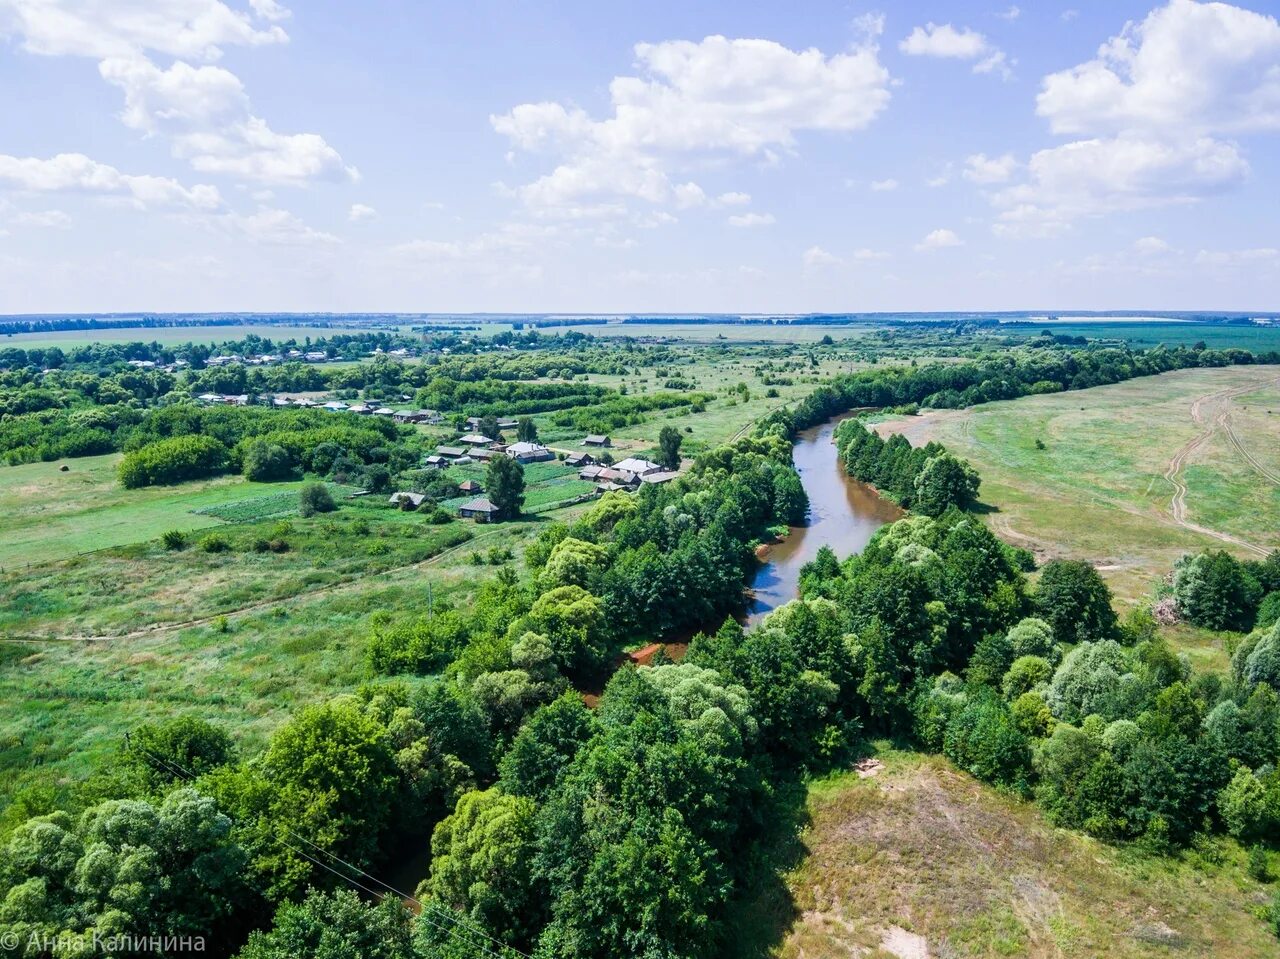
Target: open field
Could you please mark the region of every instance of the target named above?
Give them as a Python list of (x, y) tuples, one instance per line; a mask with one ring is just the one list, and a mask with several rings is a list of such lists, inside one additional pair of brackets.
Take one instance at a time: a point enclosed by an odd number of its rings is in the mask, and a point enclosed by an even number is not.
[(815, 343), (828, 335), (836, 341), (861, 336), (878, 327), (867, 324), (793, 324), (781, 322), (775, 324), (761, 323), (750, 324), (736, 323), (629, 323), (615, 322), (606, 324), (591, 324), (543, 329), (544, 334), (571, 330), (596, 336), (663, 338), (698, 344), (708, 344), (727, 341), (736, 344), (759, 343), (777, 344), (796, 343)]
[(0, 570), (67, 558), (75, 554), (154, 539), (167, 530), (194, 531), (222, 525), (231, 515), (216, 510), (262, 497), (296, 492), (302, 483), (253, 483), (233, 475), (174, 486), (127, 490), (120, 487), (115, 473), (121, 454), (104, 455), (0, 468), (0, 510), (6, 518), (0, 529)]
[[(0, 809), (27, 783), (64, 784), (81, 778), (117, 746), (124, 732), (142, 722), (191, 714), (224, 724), (250, 752), (301, 705), (351, 689), (370, 678), (363, 657), (372, 617), (381, 610), (397, 620), (421, 614), (430, 595), (436, 603), (465, 605), (493, 567), (477, 566), (472, 557), (496, 547), (513, 551), (509, 562), (521, 569), (524, 545), (552, 516), (487, 526), (458, 521), (436, 527), (423, 516), (369, 503), (344, 504), (337, 513), (290, 519), (287, 532), (272, 519), (220, 529), (231, 545), (230, 552), (207, 553), (194, 546), (168, 553), (156, 541), (113, 549), (0, 576), (0, 634), (13, 641), (0, 643), (0, 730)], [(279, 533), (290, 547), (283, 553), (253, 551), (253, 540)]]
[(1256, 556), (1280, 545), (1280, 366), (1241, 367), (1187, 370), (1087, 390), (1031, 397), (972, 408), (890, 420), (876, 427), (883, 433), (904, 432), (915, 445), (934, 438), (974, 464), (982, 476), (981, 500), (992, 509), (985, 519), (1005, 540), (1034, 549), (1042, 559), (1060, 556), (1093, 560), (1122, 600), (1148, 594), (1153, 581), (1166, 573), (1181, 553), (1208, 548), (1226, 548), (1243, 556)]
[(1162, 344), (1169, 346), (1190, 346), (1203, 341), (1211, 349), (1241, 348), (1255, 351), (1280, 350), (1280, 326), (1209, 324), (1170, 320), (1122, 321), (1111, 320), (1091, 321), (1076, 319), (1013, 327), (998, 326), (997, 331), (1003, 335), (1037, 337), (1043, 328), (1060, 335), (1084, 336), (1093, 339), (1119, 339), (1136, 348), (1147, 349)]
[[(761, 937), (776, 944), (767, 953), (782, 959), (995, 957), (1066, 959), (1104, 956), (1119, 959), (1180, 955), (1243, 958), (1275, 956), (1275, 938), (1250, 909), (1268, 902), (1271, 890), (1245, 877), (1243, 852), (1232, 841), (1219, 842), (1220, 864), (1192, 852), (1173, 858), (1113, 847), (1047, 824), (1037, 807), (1011, 799), (961, 773), (938, 757), (888, 750), (880, 774), (862, 779), (850, 772), (812, 785), (808, 799), (809, 824), (800, 837), (806, 860), (787, 877), (787, 891), (759, 905), (752, 918), (783, 932)], [(764, 954), (757, 945), (744, 954)]]
[(25, 349), (59, 347), (64, 349), (95, 343), (156, 342), (167, 345), (189, 343), (214, 343), (241, 339), (253, 335), (277, 341), (292, 339), (316, 338), (338, 334), (368, 333), (380, 328), (365, 327), (247, 324), (243, 325), (168, 327), (134, 327), (88, 330), (72, 330), (8, 334), (0, 335), (0, 345)]

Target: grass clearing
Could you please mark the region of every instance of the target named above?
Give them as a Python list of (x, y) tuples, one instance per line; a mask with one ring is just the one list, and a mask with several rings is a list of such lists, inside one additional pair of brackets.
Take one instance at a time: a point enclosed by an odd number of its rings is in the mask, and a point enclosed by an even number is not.
[[(1265, 549), (1280, 548), (1280, 489), (1249, 458), (1280, 477), (1280, 366), (1243, 366), (1229, 368), (1185, 370), (1087, 390), (1024, 398), (972, 408), (890, 420), (879, 425), (881, 433), (903, 432), (916, 444), (935, 439), (974, 464), (983, 477), (981, 500), (992, 509), (986, 520), (1005, 540), (1034, 549), (1042, 559), (1062, 556), (1094, 561), (1120, 599), (1132, 601), (1149, 593), (1153, 581), (1164, 575), (1181, 554), (1207, 548), (1226, 548), (1241, 555), (1251, 555), (1231, 540), (1243, 540)], [(1170, 504), (1177, 487), (1166, 477), (1176, 453), (1191, 446), (1183, 467), (1172, 474), (1185, 485), (1186, 525), (1178, 523)], [(1197, 527), (1212, 529), (1230, 540), (1208, 535)]]
[(1216, 850), (1222, 861), (1189, 851), (1174, 859), (1111, 846), (1047, 825), (1036, 806), (1013, 800), (963, 774), (941, 758), (886, 750), (880, 774), (863, 779), (852, 772), (814, 783), (807, 801), (809, 823), (800, 837), (807, 857), (787, 878), (787, 892), (773, 901), (757, 903), (759, 916), (775, 923), (775, 937), (739, 953), (787, 959), (895, 955), (883, 946), (923, 940), (931, 957), (1140, 958), (1175, 955), (1245, 958), (1275, 956), (1275, 937), (1250, 909), (1268, 901), (1271, 890), (1245, 877), (1243, 850), (1226, 840)]

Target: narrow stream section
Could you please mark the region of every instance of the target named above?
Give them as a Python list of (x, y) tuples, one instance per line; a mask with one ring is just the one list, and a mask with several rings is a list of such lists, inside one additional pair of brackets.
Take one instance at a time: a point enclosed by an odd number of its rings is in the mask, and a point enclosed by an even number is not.
[(794, 462), (809, 499), (809, 513), (806, 525), (793, 527), (785, 540), (771, 546), (751, 585), (752, 599), (748, 606), (746, 626), (754, 626), (772, 610), (798, 596), (800, 569), (813, 559), (823, 545), (831, 547), (840, 558), (862, 550), (880, 527), (901, 517), (903, 512), (891, 501), (881, 498), (872, 488), (849, 477), (839, 460), (832, 436), (843, 416), (803, 431), (798, 435), (793, 451)]

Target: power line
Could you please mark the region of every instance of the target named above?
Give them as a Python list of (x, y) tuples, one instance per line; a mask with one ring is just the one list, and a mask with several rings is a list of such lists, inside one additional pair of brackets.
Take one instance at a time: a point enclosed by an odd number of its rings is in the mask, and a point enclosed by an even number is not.
[[(344, 866), (401, 898), (418, 906), (421, 911), (420, 917), (430, 925), (450, 936), (459, 936), (464, 944), (481, 950), (488, 955), (501, 957), (502, 953), (495, 952), (487, 943), (471, 937), (478, 937), (496, 945), (499, 949), (529, 959), (533, 958), (528, 954), (492, 936), (474, 924), (430, 902), (425, 903), (381, 880), (289, 828), (281, 825), (285, 832)], [(145, 746), (135, 746), (126, 732), (125, 737), (126, 749), (138, 749), (172, 776), (185, 782), (193, 782), (197, 777), (196, 773), (175, 760), (168, 760)], [(367, 887), (276, 836), (274, 841), (371, 896), (381, 898), (386, 894)], [(429, 911), (457, 928), (449, 928), (433, 920), (428, 914)]]

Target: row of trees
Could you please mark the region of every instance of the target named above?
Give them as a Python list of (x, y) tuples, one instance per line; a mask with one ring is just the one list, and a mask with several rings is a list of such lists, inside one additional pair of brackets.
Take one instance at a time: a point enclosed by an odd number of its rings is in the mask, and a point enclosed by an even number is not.
[(965, 510), (975, 502), (980, 482), (978, 474), (967, 462), (947, 453), (941, 444), (932, 442), (915, 449), (902, 434), (893, 434), (887, 441), (855, 419), (849, 419), (838, 427), (835, 437), (839, 456), (849, 474), (860, 481), (874, 485), (881, 493), (889, 495), (906, 508), (931, 516), (938, 516), (952, 506)]

